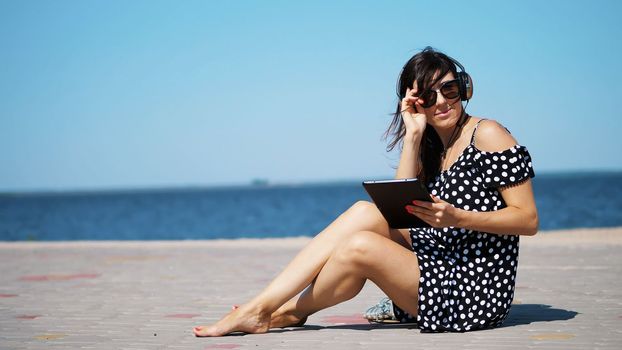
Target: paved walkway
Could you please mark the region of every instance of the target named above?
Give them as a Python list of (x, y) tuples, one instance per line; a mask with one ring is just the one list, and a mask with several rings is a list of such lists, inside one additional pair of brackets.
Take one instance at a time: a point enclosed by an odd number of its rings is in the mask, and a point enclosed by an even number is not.
[(622, 228), (611, 229), (549, 232), (522, 239), (515, 304), (503, 328), (459, 334), (426, 334), (403, 325), (387, 326), (369, 325), (361, 316), (362, 311), (381, 297), (382, 293), (370, 282), (355, 300), (310, 316), (307, 326), (273, 331), (267, 334), (234, 336), (212, 339), (193, 337), (191, 326), (214, 322), (233, 305), (244, 302), (261, 289), (309, 239), (292, 239), (221, 241), (26, 243), (0, 243), (0, 349), (313, 349), (563, 349), (622, 349)]

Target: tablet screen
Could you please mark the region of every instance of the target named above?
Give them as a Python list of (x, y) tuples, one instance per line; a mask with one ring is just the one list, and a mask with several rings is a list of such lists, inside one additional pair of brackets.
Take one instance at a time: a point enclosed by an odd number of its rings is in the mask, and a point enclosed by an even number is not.
[(429, 225), (417, 217), (407, 212), (405, 208), (406, 205), (411, 205), (413, 200), (432, 201), (431, 197), (422, 182), (414, 177), (408, 179), (376, 180), (363, 182), (363, 186), (386, 220), (391, 228), (400, 228), (431, 227)]

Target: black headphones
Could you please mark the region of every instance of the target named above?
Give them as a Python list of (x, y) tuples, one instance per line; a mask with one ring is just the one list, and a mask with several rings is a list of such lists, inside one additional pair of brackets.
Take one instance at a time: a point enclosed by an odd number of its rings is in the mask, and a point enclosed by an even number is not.
[(469, 74), (465, 71), (464, 67), (456, 60), (448, 56), (447, 56), (456, 66), (460, 68), (460, 72), (458, 72), (456, 78), (459, 83), (459, 87), (460, 97), (461, 101), (466, 101), (471, 99), (473, 92), (473, 84), (472, 79)]

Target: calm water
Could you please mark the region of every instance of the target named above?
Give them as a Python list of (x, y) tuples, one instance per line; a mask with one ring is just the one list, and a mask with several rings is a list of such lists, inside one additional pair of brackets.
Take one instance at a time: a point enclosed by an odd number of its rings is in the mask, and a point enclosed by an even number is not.
[[(28, 240), (113, 240), (202, 239), (251, 237), (277, 237), (313, 235), (322, 229), (355, 201), (369, 198), (359, 182), (311, 185), (159, 190), (124, 192), (99, 192), (31, 194), (0, 194), (0, 241)], [(603, 173), (545, 174), (534, 177), (534, 189), (540, 216), (541, 230), (593, 227), (622, 226), (622, 172)]]

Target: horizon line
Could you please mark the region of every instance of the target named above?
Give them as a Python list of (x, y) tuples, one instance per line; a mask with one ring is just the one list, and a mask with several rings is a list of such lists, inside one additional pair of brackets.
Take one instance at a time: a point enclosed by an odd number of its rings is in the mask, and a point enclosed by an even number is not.
[[(318, 179), (270, 181), (268, 178), (256, 178), (243, 182), (221, 183), (172, 184), (150, 185), (132, 185), (110, 186), (94, 187), (96, 186), (74, 187), (16, 189), (4, 189), (0, 188), (0, 196), (23, 195), (68, 194), (99, 193), (122, 193), (143, 192), (160, 191), (165, 192), (170, 191), (224, 189), (241, 188), (270, 188), (300, 186), (327, 185), (337, 184), (356, 183), (366, 180), (377, 179), (388, 179), (394, 177), (388, 176), (370, 176), (363, 178), (356, 179), (352, 178)], [(546, 170), (538, 171), (535, 176), (542, 175), (546, 176), (553, 175), (571, 175), (575, 174), (579, 175), (587, 173), (622, 173), (622, 168), (602, 169), (586, 169)]]

